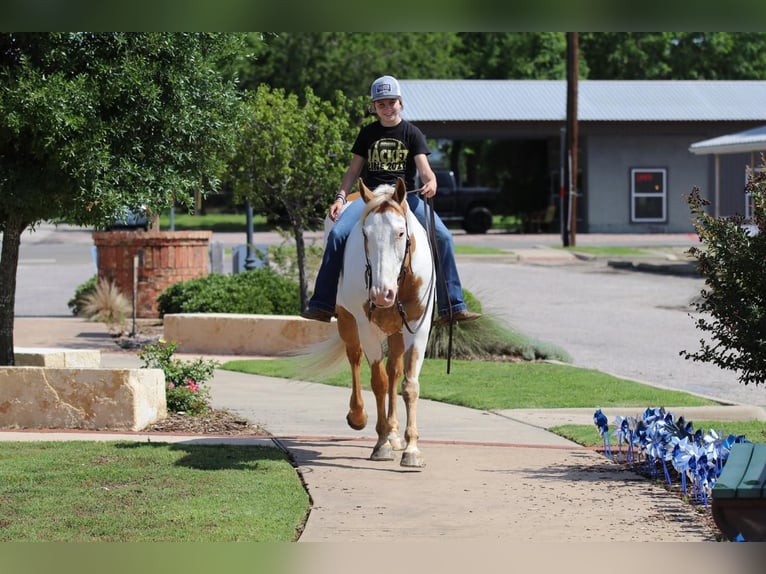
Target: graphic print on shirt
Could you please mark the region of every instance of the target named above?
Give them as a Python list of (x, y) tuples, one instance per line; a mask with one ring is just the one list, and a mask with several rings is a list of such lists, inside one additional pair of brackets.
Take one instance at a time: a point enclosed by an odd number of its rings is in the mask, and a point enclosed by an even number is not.
[(375, 172), (379, 171), (404, 173), (405, 171), (408, 152), (403, 142), (396, 139), (384, 138), (376, 141), (368, 150), (367, 167), (368, 172)]

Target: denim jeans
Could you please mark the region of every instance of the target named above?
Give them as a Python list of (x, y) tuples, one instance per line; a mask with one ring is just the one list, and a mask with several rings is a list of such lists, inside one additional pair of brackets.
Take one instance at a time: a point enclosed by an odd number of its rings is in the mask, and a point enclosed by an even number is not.
[[(341, 271), (346, 240), (359, 219), (364, 208), (364, 202), (359, 199), (349, 204), (328, 235), (322, 262), (316, 279), (314, 292), (309, 302), (309, 308), (318, 309), (334, 313), (337, 290)], [(450, 308), (453, 314), (467, 309), (462, 296), (462, 287), (458, 273), (454, 255), (454, 244), (452, 235), (437, 214), (435, 214), (435, 232), (439, 261), (436, 280), (437, 306), (439, 316), (448, 315)], [(409, 207), (423, 226), (427, 228), (425, 203), (417, 194), (412, 193), (407, 196)]]

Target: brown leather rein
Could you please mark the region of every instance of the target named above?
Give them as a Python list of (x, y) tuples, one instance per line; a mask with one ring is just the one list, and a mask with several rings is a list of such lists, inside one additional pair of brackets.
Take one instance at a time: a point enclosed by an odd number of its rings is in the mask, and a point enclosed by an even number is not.
[[(424, 202), (426, 211), (426, 226), (425, 230), (430, 244), (433, 261), (432, 280), (440, 275), (437, 271), (440, 265), (435, 230), (435, 211), (433, 205), (433, 198), (426, 198)], [(411, 242), (408, 221), (405, 213), (405, 222), (406, 244), (402, 263), (397, 280), (397, 284), (399, 287), (406, 273), (406, 263), (409, 258), (411, 264)], [(452, 309), (448, 304), (449, 320), (448, 350), (447, 357), (447, 374), (450, 374), (453, 337)], [(404, 326), (410, 334), (414, 334), (414, 330), (410, 326), (404, 307), (399, 298), (397, 290), (396, 305)], [(365, 280), (368, 291), (372, 288), (372, 271), (365, 244), (365, 255), (366, 261)], [(370, 318), (375, 306), (371, 301), (368, 310), (368, 321)], [(407, 194), (422, 192), (422, 187), (414, 190), (408, 190)], [(441, 279), (446, 290), (446, 280), (441, 273)], [(426, 314), (421, 320), (421, 324), (425, 320)]]

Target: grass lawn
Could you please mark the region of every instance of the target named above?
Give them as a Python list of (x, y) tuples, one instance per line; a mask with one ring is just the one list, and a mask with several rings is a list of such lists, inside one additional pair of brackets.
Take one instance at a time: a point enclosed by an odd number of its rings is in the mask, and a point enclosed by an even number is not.
[(308, 496), (298, 476), (284, 454), (276, 448), (255, 446), (73, 441), (69, 442), (0, 442), (0, 496), (0, 541), (115, 542), (217, 542), (221, 541), (286, 542), (294, 541), (309, 509)]
[(651, 253), (649, 250), (638, 248), (619, 246), (570, 246), (566, 247), (558, 246), (554, 246), (568, 251), (584, 253), (596, 256), (630, 256), (647, 255)]
[[(645, 409), (650, 406), (697, 406), (714, 405), (719, 403), (684, 392), (667, 390), (615, 377), (595, 370), (579, 368), (564, 364), (539, 362), (492, 362), (453, 360), (450, 375), (446, 374), (446, 360), (426, 359), (421, 374), (421, 397), (476, 409), (559, 408), (587, 407), (592, 408), (621, 406)], [(293, 359), (269, 359), (265, 360), (238, 360), (225, 362), (221, 368), (230, 370), (276, 377), (293, 378), (339, 386), (350, 387), (350, 376), (346, 370), (325, 378), (311, 371), (311, 366), (303, 368), (301, 361)], [(363, 362), (362, 381), (369, 381), (369, 368)]]
[[(421, 397), (466, 407), (485, 410), (539, 408), (587, 408), (626, 407), (625, 416), (635, 416), (648, 407), (662, 406), (672, 413), (674, 407), (706, 406), (720, 404), (713, 401), (680, 391), (667, 390), (605, 374), (599, 371), (562, 364), (538, 362), (507, 363), (471, 361), (453, 361), (450, 375), (446, 375), (446, 360), (425, 360), (421, 375)], [(346, 371), (326, 377), (304, 371), (301, 362), (293, 359), (272, 359), (268, 360), (240, 360), (224, 363), (221, 368), (249, 373), (276, 377), (293, 378), (350, 388), (350, 377)], [(753, 442), (766, 442), (766, 421), (692, 421), (695, 429), (706, 431), (713, 429), (722, 434), (744, 435)], [(595, 425), (561, 425), (548, 430), (585, 446), (597, 446), (602, 442)], [(363, 362), (362, 381), (370, 380), (367, 365)]]

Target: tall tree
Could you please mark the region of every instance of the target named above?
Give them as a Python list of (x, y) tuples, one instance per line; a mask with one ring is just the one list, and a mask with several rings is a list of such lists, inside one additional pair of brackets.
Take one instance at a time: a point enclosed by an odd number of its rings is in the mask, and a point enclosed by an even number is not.
[[(564, 79), (566, 75), (566, 37), (564, 33), (555, 32), (539, 33), (501, 33), (471, 32), (459, 34), (462, 45), (458, 53), (468, 71), (467, 77), (474, 79)], [(586, 64), (581, 62), (581, 68)]]
[(376, 77), (387, 74), (402, 78), (449, 78), (462, 77), (466, 71), (460, 59), (454, 56), (461, 43), (456, 33), (397, 33), (385, 32), (363, 33), (329, 32), (285, 32), (253, 35), (251, 39), (252, 50), (255, 56), (250, 62), (243, 61), (239, 73), (243, 88), (253, 89), (262, 83), (303, 97), (305, 87), (310, 87), (318, 97), (328, 100), (339, 90), (351, 98), (367, 94), (370, 84)]
[(32, 34), (4, 33), (0, 35), (0, 231), (3, 235), (0, 263), (0, 365), (12, 365), (15, 291), (20, 239), (24, 230), (44, 220), (63, 220), (80, 225), (102, 226), (123, 207), (144, 205), (156, 213), (177, 202), (190, 206), (194, 192), (214, 189), (223, 167), (223, 155), (231, 152), (240, 103), (234, 83), (218, 73), (219, 63), (240, 53), (240, 41), (237, 35), (148, 33), (52, 33)]
[(316, 227), (317, 213), (324, 214), (332, 199), (350, 158), (350, 149), (362, 116), (365, 98), (349, 99), (337, 91), (332, 101), (320, 99), (307, 87), (302, 98), (262, 84), (247, 100), (248, 116), (240, 131), (238, 152), (231, 163), (235, 199), (251, 201), (254, 209), (262, 213), (282, 216), (286, 215), (296, 244), (302, 309), (306, 307), (308, 296), (308, 286), (304, 232)]
[(591, 79), (656, 79), (757, 80), (766, 78), (766, 33), (696, 32), (618, 33), (598, 33), (581, 33), (581, 50), (590, 67), (587, 76)]

